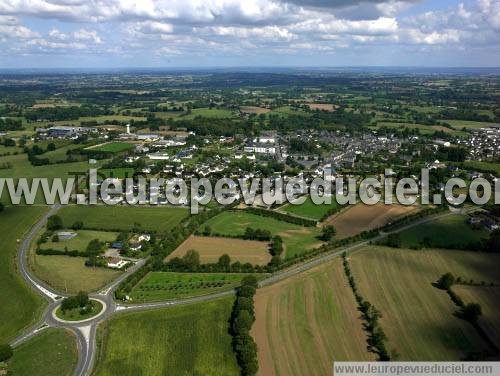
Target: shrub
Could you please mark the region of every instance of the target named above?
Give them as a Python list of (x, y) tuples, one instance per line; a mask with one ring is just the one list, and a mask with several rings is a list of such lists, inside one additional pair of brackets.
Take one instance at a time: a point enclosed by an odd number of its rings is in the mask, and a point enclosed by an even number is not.
[(452, 287), (455, 282), (455, 280), (454, 276), (450, 273), (445, 273), (447, 274), (442, 275), (438, 281), (437, 282), (437, 287), (444, 290), (448, 290)]
[(46, 228), (50, 231), (58, 230), (63, 228), (63, 223), (62, 219), (58, 216), (57, 215), (53, 215), (48, 218)]
[(79, 230), (83, 228), (83, 222), (81, 221), (75, 221), (71, 227), (74, 230)]
[(12, 347), (8, 344), (0, 344), (0, 362), (3, 362), (9, 359), (13, 356), (13, 351)]

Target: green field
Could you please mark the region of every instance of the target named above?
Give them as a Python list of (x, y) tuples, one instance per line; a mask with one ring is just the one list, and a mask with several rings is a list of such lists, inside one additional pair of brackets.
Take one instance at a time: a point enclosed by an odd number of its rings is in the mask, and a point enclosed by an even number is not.
[(138, 302), (147, 301), (153, 301), (183, 298), (208, 294), (231, 289), (239, 286), (241, 279), (247, 274), (211, 273), (186, 273), (164, 272), (150, 272), (133, 290), (130, 295), (131, 299)]
[(467, 128), (472, 129), (476, 129), (485, 128), (489, 127), (493, 125), (500, 125), (494, 122), (483, 122), (475, 121), (455, 120), (443, 120), (444, 123), (447, 123), (457, 129)]
[(233, 302), (233, 298), (137, 313), (127, 313), (116, 316), (99, 329), (103, 332), (102, 350), (95, 375), (101, 376), (112, 375), (130, 376), (143, 375), (214, 375), (221, 376), (241, 374), (231, 344), (231, 337), (228, 332), (228, 324)]
[(7, 154), (5, 155), (17, 153), (21, 153), (23, 150), (22, 148), (15, 146), (9, 146), (9, 147), (2, 145), (0, 145), (0, 155)]
[(479, 303), (482, 309), (482, 314), (479, 320), (479, 324), (488, 335), (491, 340), (498, 346), (500, 346), (500, 315), (498, 314), (500, 311), (500, 288), (497, 286), (493, 287), (489, 286), (475, 286), (453, 285), (453, 291), (456, 292), (465, 303)]
[(461, 360), (469, 351), (482, 351), (486, 346), (470, 324), (454, 315), (457, 309), (446, 292), (431, 285), (443, 274), (447, 272), (475, 280), (500, 281), (500, 272), (498, 268), (500, 255), (474, 252), (445, 250), (422, 250), (396, 249), (371, 246), (353, 254), (350, 258), (351, 269), (361, 295), (382, 312), (381, 324), (388, 338), (387, 347), (397, 360)]
[(477, 169), (483, 171), (494, 171), (495, 174), (500, 175), (500, 163), (496, 163), (477, 161), (466, 161), (465, 163), (465, 167), (471, 169)]
[(290, 115), (292, 115), (308, 117), (312, 116), (312, 114), (304, 111), (304, 110), (293, 108), (289, 106), (282, 106), (274, 109), (270, 112), (267, 113), (266, 116), (277, 115), (282, 117), (286, 117)]
[[(76, 250), (81, 251), (85, 251), (87, 246), (91, 240), (96, 239), (105, 242), (112, 242), (116, 240), (118, 234), (114, 232), (98, 231), (79, 230), (75, 232), (78, 234), (74, 238), (67, 240), (60, 240), (57, 242), (48, 241), (50, 242), (40, 244), (40, 249), (50, 249), (65, 250), (66, 247), (69, 251)], [(74, 231), (72, 230), (66, 230), (69, 231)]]
[(198, 109), (193, 109), (190, 115), (180, 116), (175, 119), (191, 120), (199, 116), (207, 118), (230, 118), (234, 117), (233, 111), (225, 109), (221, 109), (211, 108), (213, 109), (205, 108), (196, 108)]
[[(25, 178), (29, 181), (33, 178), (46, 178), (50, 181), (55, 178), (61, 178), (64, 182), (70, 175), (70, 173), (79, 172), (87, 172), (90, 167), (95, 168), (99, 167), (101, 162), (99, 162), (95, 165), (89, 165), (87, 161), (68, 163), (63, 163), (39, 166), (32, 166), (28, 160), (26, 154), (19, 154), (4, 157), (0, 157), (0, 164), (5, 163), (9, 163), (12, 168), (0, 170), (0, 178), (12, 178), (16, 179), (21, 178)], [(45, 203), (42, 189), (39, 187), (36, 198), (35, 203)], [(3, 203), (10, 203), (10, 199), (6, 189), (4, 189), (1, 198)]]
[(94, 121), (98, 123), (111, 122), (119, 123), (120, 122), (131, 122), (132, 120), (137, 121), (145, 121), (146, 117), (135, 116), (121, 115), (98, 115), (100, 116), (95, 116), (81, 117), (77, 120), (46, 121), (34, 123), (28, 123), (27, 125), (33, 124), (39, 127), (44, 127), (49, 125), (62, 126), (68, 125), (69, 126), (80, 126), (82, 122), (92, 122)]
[(476, 230), (466, 223), (467, 216), (463, 215), (451, 215), (431, 222), (419, 225), (406, 230), (400, 233), (403, 247), (409, 248), (416, 247), (428, 237), (432, 248), (459, 248), (468, 244), (477, 242), (488, 237), (488, 232), (485, 230)]
[(331, 210), (340, 208), (340, 205), (336, 201), (333, 195), (331, 204), (317, 205), (313, 202), (311, 198), (308, 196), (305, 202), (301, 205), (297, 205), (287, 204), (278, 210), (294, 215), (307, 218), (313, 219), (319, 221)]
[(133, 168), (116, 168), (114, 169), (99, 169), (98, 172), (99, 175), (103, 175), (107, 178), (116, 178), (123, 179), (127, 177), (131, 178), (133, 176), (134, 170)]
[[(88, 162), (80, 162), (66, 163), (38, 166), (32, 166), (28, 160), (26, 154), (20, 154), (3, 157), (0, 157), (0, 163), (10, 163), (13, 168), (0, 170), (0, 177), (20, 178), (23, 177), (28, 179), (36, 177), (52, 179), (53, 178), (63, 178), (68, 177), (70, 172), (83, 172), (88, 171), (89, 167)], [(94, 168), (100, 166), (97, 164)]]
[(304, 227), (270, 218), (256, 215), (242, 211), (228, 211), (220, 214), (207, 221), (202, 227), (206, 225), (211, 226), (212, 234), (233, 235), (243, 235), (247, 227), (258, 229), (265, 229), (270, 231), (274, 235), (280, 235), (283, 239), (285, 247), (285, 257), (290, 258), (297, 254), (302, 254), (322, 244), (316, 237), (320, 234), (319, 229), (312, 227)]
[(137, 226), (146, 231), (153, 231), (164, 232), (168, 231), (190, 215), (187, 208), (157, 207), (133, 206), (107, 206), (103, 205), (91, 206), (75, 205), (73, 206), (66, 206), (60, 211), (60, 215), (64, 222), (65, 226), (70, 226), (76, 221), (83, 221), (84, 228), (108, 230), (117, 230), (128, 231)]
[(7, 341), (17, 334), (21, 330), (36, 320), (44, 301), (30, 289), (26, 286), (24, 281), (18, 274), (16, 270), (15, 261), (17, 250), (17, 240), (23, 236), (45, 211), (44, 207), (19, 207), (6, 207), (4, 211), (0, 213), (0, 226), (2, 234), (0, 237), (0, 255), (1, 259), (0, 266), (0, 299), (2, 302), (2, 307), (0, 310), (0, 343)]
[(45, 330), (27, 342), (15, 349), (14, 356), (8, 361), (8, 374), (15, 376), (30, 376), (34, 375), (55, 376), (68, 376), (72, 374), (77, 362), (77, 351), (75, 338), (72, 333), (64, 329), (45, 329)]
[[(57, 148), (56, 150), (44, 153), (41, 157), (42, 158), (48, 158), (51, 163), (57, 163), (55, 162), (65, 161), (67, 158), (67, 152), (76, 149), (83, 147), (82, 146), (82, 145), (69, 144), (71, 145), (67, 145)], [(78, 156), (78, 160), (80, 160), (84, 159), (84, 156)]]
[(133, 149), (135, 145), (131, 143), (119, 142), (112, 142), (105, 144), (104, 144), (87, 150), (110, 153), (118, 153), (126, 151)]
[(52, 255), (48, 256), (36, 255), (31, 255), (30, 264), (31, 269), (37, 277), (44, 281), (58, 291), (75, 294), (82, 290), (90, 292), (100, 289), (111, 282), (122, 273), (121, 271), (100, 267), (89, 267), (85, 266), (85, 258), (81, 257), (59, 256)]
[(423, 134), (432, 134), (437, 131), (443, 131), (443, 132), (458, 136), (464, 136), (467, 134), (459, 130), (455, 130), (442, 126), (437, 125), (433, 126), (421, 124), (409, 123), (403, 123), (405, 122), (399, 123), (379, 121), (376, 126), (378, 127), (399, 128), (404, 129), (402, 128), (407, 128), (411, 130), (413, 129), (417, 129)]

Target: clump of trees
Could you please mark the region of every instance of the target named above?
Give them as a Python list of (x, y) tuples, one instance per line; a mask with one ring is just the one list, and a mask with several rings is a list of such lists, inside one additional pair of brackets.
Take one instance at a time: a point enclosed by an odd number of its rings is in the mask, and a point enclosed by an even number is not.
[(232, 345), (241, 369), (242, 375), (247, 376), (256, 374), (258, 370), (257, 351), (257, 346), (250, 334), (250, 329), (255, 321), (254, 304), (253, 300), (257, 287), (257, 279), (253, 276), (247, 276), (242, 280), (242, 284), (237, 293), (237, 297), (233, 307), (231, 318), (231, 333), (233, 337)]
[(336, 234), (336, 228), (335, 230), (334, 226), (328, 225), (326, 227), (325, 225), (322, 229), (321, 235), (319, 236), (320, 240), (327, 242), (328, 242), (333, 239), (333, 238)]
[(21, 119), (17, 119), (4, 117), (0, 117), (0, 131), (4, 132), (6, 131), (17, 130), (21, 130), (23, 129), (22, 125), (22, 121)]
[(443, 274), (437, 282), (436, 285), (439, 288), (444, 290), (448, 290), (453, 286), (455, 282), (455, 278), (450, 272)]
[(387, 238), (384, 242), (382, 242), (383, 245), (394, 248), (400, 248), (402, 244), (402, 242), (401, 237), (399, 233), (391, 233), (393, 234), (389, 234)]
[(75, 296), (67, 297), (62, 301), (61, 306), (61, 310), (64, 314), (65, 311), (80, 308), (80, 313), (85, 313), (86, 310), (91, 309), (91, 302), (86, 292), (81, 291)]
[(103, 259), (98, 257), (103, 251), (104, 243), (98, 239), (94, 239), (89, 242), (87, 246), (86, 251), (88, 258), (85, 263), (86, 266), (93, 267), (98, 266), (103, 267), (101, 266), (106, 266), (107, 262)]
[(47, 226), (47, 230), (52, 231), (59, 230), (63, 228), (63, 222), (61, 218), (57, 215), (53, 215), (48, 218), (46, 228)]
[(248, 240), (269, 241), (271, 238), (271, 233), (269, 230), (259, 229), (255, 229), (248, 227), (247, 227), (243, 236), (244, 239)]

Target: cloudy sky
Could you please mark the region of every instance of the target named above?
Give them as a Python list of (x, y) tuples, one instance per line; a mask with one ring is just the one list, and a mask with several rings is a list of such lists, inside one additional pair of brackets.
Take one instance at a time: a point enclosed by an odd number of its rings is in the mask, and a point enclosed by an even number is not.
[(364, 66), (368, 65), (411, 66), (500, 66), (500, 0), (363, 0), (93, 0), (0, 0), (0, 68), (97, 67), (204, 67), (227, 66)]

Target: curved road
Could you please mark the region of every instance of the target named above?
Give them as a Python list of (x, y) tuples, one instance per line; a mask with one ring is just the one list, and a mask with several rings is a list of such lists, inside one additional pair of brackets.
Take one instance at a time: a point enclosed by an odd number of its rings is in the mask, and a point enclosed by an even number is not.
[[(234, 294), (236, 290), (231, 290), (192, 298), (177, 300), (170, 300), (156, 303), (134, 304), (122, 304), (114, 301), (114, 292), (120, 283), (144, 264), (147, 260), (141, 260), (129, 269), (118, 278), (97, 293), (88, 295), (92, 298), (98, 298), (106, 303), (105, 312), (97, 317), (80, 323), (62, 322), (53, 318), (53, 310), (59, 305), (61, 300), (66, 295), (56, 291), (46, 284), (31, 274), (28, 263), (28, 257), (30, 246), (38, 233), (45, 225), (48, 217), (55, 214), (60, 208), (61, 204), (54, 204), (50, 209), (32, 228), (22, 240), (17, 261), (19, 271), (28, 284), (48, 301), (48, 305), (45, 310), (39, 323), (33, 326), (10, 343), (14, 348), (49, 327), (68, 329), (74, 333), (77, 339), (78, 361), (74, 374), (76, 376), (90, 376), (95, 358), (96, 344), (96, 332), (98, 324), (114, 315), (122, 312), (139, 311), (207, 301)], [(396, 233), (421, 224), (433, 221), (439, 218), (456, 214), (453, 212), (448, 212), (430, 217), (426, 217), (387, 233), (382, 233), (377, 237), (319, 255), (307, 261), (275, 273), (269, 277), (259, 282), (260, 286), (270, 285), (303, 272), (341, 255), (344, 252), (349, 252), (362, 247), (371, 242), (380, 240), (391, 233)]]

